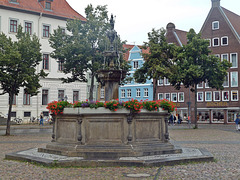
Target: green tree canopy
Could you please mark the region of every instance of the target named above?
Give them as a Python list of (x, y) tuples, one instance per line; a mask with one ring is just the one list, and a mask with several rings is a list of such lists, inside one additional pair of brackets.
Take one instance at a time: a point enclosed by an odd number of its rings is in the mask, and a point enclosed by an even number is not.
[(225, 78), (227, 74), (227, 70), (232, 65), (226, 60), (221, 61), (219, 58), (213, 55), (210, 55), (210, 49), (208, 48), (209, 44), (209, 41), (201, 38), (201, 34), (196, 34), (194, 30), (191, 28), (187, 35), (188, 43), (181, 48), (179, 48), (178, 56), (174, 63), (176, 67), (174, 73), (170, 73), (169, 79), (170, 83), (178, 89), (182, 88), (181, 87), (181, 82), (186, 88), (190, 87), (195, 93), (195, 128), (197, 128), (197, 85), (203, 82), (207, 82), (211, 88), (223, 89), (223, 83)]
[[(95, 78), (99, 69), (103, 68), (104, 58), (103, 53), (109, 45), (109, 41), (106, 34), (110, 30), (110, 25), (108, 21), (107, 8), (106, 6), (97, 6), (95, 9), (92, 5), (88, 5), (85, 10), (86, 18), (86, 23), (76, 19), (68, 21), (67, 24), (67, 30), (72, 34), (63, 34), (61, 28), (59, 27), (50, 38), (50, 45), (54, 50), (51, 56), (59, 61), (62, 61), (64, 65), (64, 73), (71, 73), (71, 77), (66, 78), (61, 80), (67, 83), (77, 81), (83, 82), (87, 82), (86, 73), (90, 71), (92, 75), (90, 90), (90, 95), (89, 99), (92, 100), (93, 98), (94, 76)], [(119, 35), (116, 40), (116, 45), (117, 43), (119, 48), (122, 44)], [(120, 60), (122, 61), (122, 57)]]
[(18, 95), (21, 87), (24, 87), (26, 92), (32, 96), (37, 94), (40, 87), (39, 80), (40, 77), (45, 77), (46, 75), (42, 70), (40, 73), (36, 72), (36, 67), (42, 60), (42, 56), (40, 52), (40, 46), (39, 40), (36, 35), (31, 36), (27, 33), (23, 33), (20, 25), (16, 36), (17, 40), (13, 41), (9, 36), (9, 38), (3, 33), (0, 34), (0, 72), (1, 94), (9, 94), (9, 100), (10, 104), (9, 105), (6, 135), (10, 135), (10, 124), (12, 104), (14, 95)]
[(153, 29), (152, 28), (152, 32), (148, 33), (148, 42), (145, 42), (144, 48), (149, 49), (149, 53), (143, 54), (145, 62), (141, 68), (137, 69), (135, 73), (134, 72), (134, 77), (138, 83), (145, 83), (147, 79), (153, 79), (155, 87), (154, 85), (153, 99), (157, 98), (156, 97), (156, 88), (157, 80), (160, 78), (169, 77), (172, 72), (173, 70), (174, 72), (174, 60), (176, 57), (176, 52), (177, 46), (174, 44), (169, 44), (166, 40), (165, 33), (166, 35), (166, 30), (162, 28), (157, 30)]

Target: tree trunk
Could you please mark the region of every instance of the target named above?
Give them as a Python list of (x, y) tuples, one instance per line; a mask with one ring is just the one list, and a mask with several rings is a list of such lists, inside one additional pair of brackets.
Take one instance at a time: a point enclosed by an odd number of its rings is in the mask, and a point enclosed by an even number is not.
[(93, 96), (94, 82), (94, 76), (92, 73), (91, 79), (90, 90), (89, 97), (89, 101), (93, 101)]
[(157, 83), (157, 79), (153, 79), (153, 100), (156, 100), (156, 93)]
[(197, 84), (195, 84), (195, 91), (194, 89), (195, 95), (195, 111), (194, 113), (195, 115), (194, 119), (195, 127), (193, 128), (198, 129), (197, 115)]
[(9, 136), (10, 134), (10, 127), (11, 113), (13, 101), (13, 97), (14, 95), (13, 94), (9, 94), (9, 102), (10, 100), (9, 104), (10, 102), (9, 106), (8, 115), (7, 121), (6, 134), (4, 135)]

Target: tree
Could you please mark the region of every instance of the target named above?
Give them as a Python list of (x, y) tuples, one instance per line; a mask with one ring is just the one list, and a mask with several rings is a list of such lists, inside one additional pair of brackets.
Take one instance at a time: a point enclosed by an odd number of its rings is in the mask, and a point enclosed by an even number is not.
[(25, 92), (32, 96), (37, 94), (40, 87), (39, 80), (40, 77), (44, 77), (47, 75), (42, 71), (39, 73), (36, 72), (36, 67), (42, 60), (40, 50), (40, 45), (39, 40), (36, 35), (31, 36), (27, 33), (23, 33), (21, 25), (18, 28), (17, 36), (16, 34), (17, 41), (13, 41), (9, 36), (9, 38), (3, 33), (0, 34), (0, 76), (1, 90), (2, 90), (1, 94), (9, 94), (9, 106), (7, 124), (6, 131), (6, 135), (10, 135), (10, 125), (11, 113), (14, 95), (18, 95), (21, 87), (25, 87)]
[[(70, 35), (62, 33), (62, 29), (59, 27), (50, 38), (50, 45), (54, 50), (51, 56), (59, 61), (62, 61), (64, 65), (64, 70), (62, 71), (66, 74), (71, 72), (71, 77), (66, 78), (62, 78), (63, 82), (68, 83), (76, 81), (87, 82), (86, 73), (90, 71), (92, 76), (91, 77), (90, 95), (89, 100), (93, 99), (94, 78), (97, 77), (97, 71), (103, 67), (104, 59), (103, 53), (109, 45), (109, 41), (106, 34), (110, 28), (110, 25), (108, 21), (107, 10), (107, 6), (98, 6), (94, 9), (92, 5), (88, 5), (85, 10), (86, 18), (86, 23), (76, 19), (68, 21), (67, 24), (67, 30), (71, 33)], [(122, 43), (118, 35), (116, 42), (119, 48)]]
[(170, 83), (176, 87), (177, 89), (181, 89), (181, 84), (183, 84), (185, 88), (191, 87), (191, 89), (195, 94), (195, 128), (198, 128), (197, 119), (197, 85), (203, 82), (207, 82), (211, 88), (223, 89), (223, 83), (226, 76), (228, 68), (232, 65), (226, 60), (221, 61), (219, 58), (214, 56), (215, 55), (210, 55), (210, 51), (208, 47), (210, 42), (201, 38), (201, 34), (196, 34), (194, 30), (191, 28), (187, 35), (188, 43), (181, 48), (180, 47), (177, 58), (175, 61), (175, 71), (169, 75), (169, 79)]
[(157, 80), (160, 78), (168, 77), (171, 73), (173, 70), (174, 66), (173, 62), (176, 57), (176, 52), (177, 46), (174, 44), (168, 44), (165, 36), (166, 30), (162, 28), (158, 30), (152, 29), (152, 32), (148, 33), (148, 38), (149, 42), (145, 42), (144, 48), (146, 49), (149, 48), (149, 53), (145, 54), (143, 54), (145, 61), (142, 67), (136, 70), (135, 74), (134, 72), (134, 77), (138, 83), (145, 83), (147, 79), (153, 79), (154, 81), (154, 87), (153, 98), (155, 101), (156, 97), (156, 90)]

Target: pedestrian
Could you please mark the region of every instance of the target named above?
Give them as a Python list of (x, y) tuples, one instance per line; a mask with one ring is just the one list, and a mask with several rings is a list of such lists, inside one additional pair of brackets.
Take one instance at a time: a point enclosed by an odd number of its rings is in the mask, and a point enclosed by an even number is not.
[(176, 123), (181, 124), (182, 120), (181, 116), (180, 115), (179, 113), (178, 116), (178, 122)]
[(240, 118), (239, 120), (239, 116), (238, 114), (236, 120), (235, 118), (236, 130), (240, 130), (239, 128)]
[(43, 112), (41, 112), (40, 117), (40, 124), (38, 124), (43, 126)]
[(169, 118), (169, 123), (167, 124), (171, 125), (174, 125), (174, 118), (172, 114), (171, 114)]

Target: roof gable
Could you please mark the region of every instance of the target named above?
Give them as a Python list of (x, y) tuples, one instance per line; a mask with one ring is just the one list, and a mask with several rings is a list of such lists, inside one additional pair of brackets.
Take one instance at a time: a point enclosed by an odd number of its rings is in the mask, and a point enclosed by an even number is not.
[(16, 3), (12, 3), (8, 1), (10, 0), (1, 0), (0, 3), (0, 7), (3, 8), (12, 8), (16, 10), (25, 10), (25, 11), (41, 13), (44, 15), (50, 15), (68, 19), (79, 19), (83, 21), (87, 21), (86, 20), (83, 16), (78, 13), (68, 4), (66, 0), (57, 0), (49, 1), (47, 2), (51, 2), (51, 10), (46, 10), (41, 4), (38, 0), (18, 0), (18, 2)]
[(135, 45), (130, 51), (131, 53), (135, 51), (141, 51), (141, 49), (137, 46)]
[(207, 31), (210, 32), (212, 32), (212, 28), (211, 23), (214, 21), (219, 21), (221, 22), (220, 27), (229, 28), (235, 37), (238, 42), (240, 43), (240, 16), (220, 6), (216, 7), (212, 7), (202, 27), (200, 31), (204, 37)]

